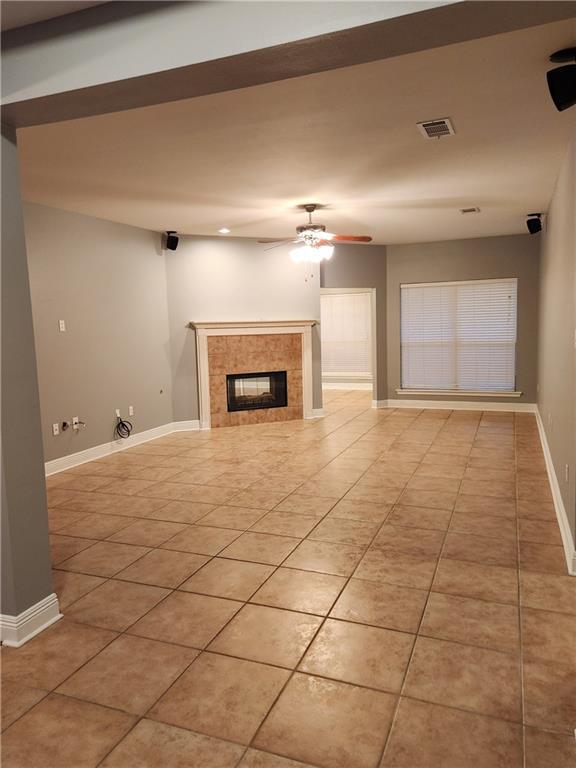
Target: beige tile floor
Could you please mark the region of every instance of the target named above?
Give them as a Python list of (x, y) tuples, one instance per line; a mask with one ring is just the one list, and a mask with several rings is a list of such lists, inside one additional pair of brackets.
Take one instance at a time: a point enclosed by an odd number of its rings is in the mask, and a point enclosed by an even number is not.
[(54, 476), (48, 480), (55, 586), (66, 617), (20, 649), (3, 649), (3, 768), (304, 768), (573, 768), (576, 715), (576, 579), (568, 577), (535, 421), (531, 414), (372, 409), (366, 393), (328, 391), (325, 419), (175, 434)]

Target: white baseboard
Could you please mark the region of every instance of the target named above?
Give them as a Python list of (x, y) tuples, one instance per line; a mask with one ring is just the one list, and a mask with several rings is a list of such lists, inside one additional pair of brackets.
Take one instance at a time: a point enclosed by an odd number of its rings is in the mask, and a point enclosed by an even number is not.
[(0, 639), (3, 645), (14, 647), (19, 647), (43, 630), (60, 619), (62, 615), (60, 612), (58, 599), (56, 594), (52, 593), (16, 616), (5, 614), (0, 614)]
[(570, 527), (553, 462), (540, 412), (536, 410), (536, 419), (543, 451), (556, 514), (566, 557), (568, 572), (572, 575), (576, 576), (576, 548)]
[(384, 400), (372, 401), (372, 408), (397, 408), (430, 409), (468, 410), (491, 411), (522, 412), (526, 412), (537, 413), (537, 406), (533, 403), (525, 403), (503, 402), (496, 401), (485, 402), (461, 400), (452, 401), (440, 400), (400, 399), (390, 399)]
[(200, 429), (200, 424), (199, 420), (190, 420), (188, 421), (181, 421), (172, 423), (172, 432), (185, 431), (196, 431)]
[(314, 419), (321, 418), (325, 416), (325, 413), (323, 408), (313, 408), (309, 413), (305, 415), (305, 419)]
[(45, 472), (46, 476), (58, 473), (82, 464), (102, 458), (152, 440), (180, 431), (192, 431), (200, 429), (198, 420), (170, 423), (134, 434), (127, 438), (113, 441), (62, 457), (45, 463)]

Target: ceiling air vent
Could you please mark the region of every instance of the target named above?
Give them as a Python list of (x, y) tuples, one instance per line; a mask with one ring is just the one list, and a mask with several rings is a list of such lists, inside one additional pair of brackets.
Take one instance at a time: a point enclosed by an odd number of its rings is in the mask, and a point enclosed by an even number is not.
[(469, 207), (465, 208), (459, 209), (461, 214), (472, 214), (479, 213), (481, 209), (478, 207)]
[(449, 118), (438, 119), (425, 121), (417, 124), (420, 131), (426, 139), (440, 138), (445, 136), (454, 135), (455, 131)]

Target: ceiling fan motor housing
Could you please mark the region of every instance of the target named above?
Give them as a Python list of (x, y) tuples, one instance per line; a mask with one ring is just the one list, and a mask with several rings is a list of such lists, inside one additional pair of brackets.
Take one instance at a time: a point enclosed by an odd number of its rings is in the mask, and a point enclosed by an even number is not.
[(322, 224), (312, 224), (308, 224), (299, 226), (295, 229), (299, 235), (308, 232), (326, 232), (326, 227)]

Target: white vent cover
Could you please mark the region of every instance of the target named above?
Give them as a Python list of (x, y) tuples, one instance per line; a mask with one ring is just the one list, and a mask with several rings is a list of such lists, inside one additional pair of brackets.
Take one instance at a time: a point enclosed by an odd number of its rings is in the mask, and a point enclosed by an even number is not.
[(420, 131), (425, 138), (440, 138), (444, 136), (454, 135), (455, 131), (449, 118), (441, 118), (439, 119), (429, 120), (417, 124)]

